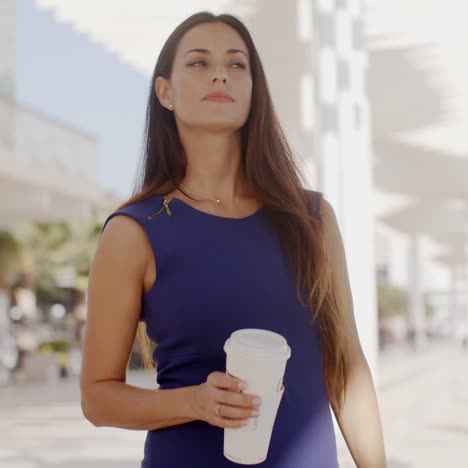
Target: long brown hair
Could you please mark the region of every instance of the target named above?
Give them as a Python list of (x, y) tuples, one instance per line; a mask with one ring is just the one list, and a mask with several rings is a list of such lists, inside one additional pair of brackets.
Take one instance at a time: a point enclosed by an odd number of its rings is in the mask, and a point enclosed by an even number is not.
[[(241, 130), (241, 167), (246, 180), (266, 206), (273, 225), (295, 270), (297, 283), (296, 291), (300, 303), (314, 311), (313, 319), (317, 321), (320, 330), (322, 358), (329, 401), (336, 414), (341, 411), (347, 379), (347, 347), (343, 321), (331, 282), (331, 272), (326, 248), (324, 228), (320, 218), (314, 215), (311, 209), (311, 191), (304, 191), (302, 178), (275, 112), (260, 58), (248, 30), (240, 20), (229, 14), (216, 15), (204, 11), (192, 15), (182, 22), (171, 34), (160, 52), (151, 81), (147, 107), (143, 155), (139, 181), (130, 199), (119, 208), (156, 195), (164, 195), (176, 189), (185, 176), (186, 156), (180, 141), (173, 113), (161, 105), (154, 90), (155, 79), (159, 76), (169, 79), (176, 48), (182, 36), (194, 26), (203, 23), (222, 22), (232, 27), (240, 34), (249, 50), (252, 82), (251, 111)], [(137, 335), (146, 369), (154, 367), (152, 356), (154, 345), (148, 337), (143, 323), (139, 323)], [(302, 284), (307, 292), (307, 299), (305, 304), (301, 291)]]

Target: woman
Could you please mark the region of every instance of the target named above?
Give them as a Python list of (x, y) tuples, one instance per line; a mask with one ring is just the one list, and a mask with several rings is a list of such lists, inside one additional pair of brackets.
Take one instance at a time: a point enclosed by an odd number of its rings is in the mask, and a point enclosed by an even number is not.
[[(285, 389), (272, 434), (268, 457), (260, 466), (280, 468), (334, 468), (338, 466), (330, 403), (357, 466), (377, 468), (386, 466), (376, 394), (356, 330), (342, 242), (332, 207), (318, 192), (303, 189), (293, 157), (276, 118), (258, 53), (245, 26), (236, 17), (202, 12), (188, 18), (174, 30), (161, 51), (154, 72), (147, 111), (146, 146), (142, 183), (132, 198), (107, 218), (90, 274), (88, 314), (81, 379), (82, 407), (85, 417), (95, 425), (147, 431), (142, 468), (220, 468), (236, 465), (223, 456), (223, 428), (239, 428), (260, 409), (253, 396), (237, 386), (242, 381), (225, 373), (224, 342), (236, 328), (264, 328), (284, 335), (293, 351), (283, 381)], [(148, 336), (157, 345), (152, 357), (157, 364), (158, 389), (144, 389), (126, 384), (126, 369), (136, 331), (148, 362), (151, 358)]]

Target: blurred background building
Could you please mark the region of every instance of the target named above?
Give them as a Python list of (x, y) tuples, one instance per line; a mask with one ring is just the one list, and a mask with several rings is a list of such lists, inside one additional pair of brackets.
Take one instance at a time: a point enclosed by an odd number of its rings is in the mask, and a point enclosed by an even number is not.
[[(33, 355), (40, 343), (51, 340), (56, 329), (51, 322), (57, 318), (66, 320), (66, 312), (72, 312), (79, 287), (78, 276), (88, 274), (76, 263), (72, 249), (54, 249), (61, 240), (52, 238), (52, 230), (62, 230), (61, 236), (68, 236), (68, 245), (79, 242), (72, 234), (71, 223), (91, 222), (96, 210), (110, 208), (118, 199), (98, 181), (98, 140), (91, 132), (67, 121), (65, 116), (52, 113), (48, 107), (48, 98), (41, 106), (28, 97), (38, 93), (49, 96), (53, 95), (56, 84), (53, 79), (54, 69), (59, 68), (59, 63), (48, 67), (49, 86), (40, 90), (41, 56), (47, 56), (47, 51), (32, 41), (22, 32), (28, 17), (25, 11), (35, 5), (10, 0), (1, 2), (0, 19), (1, 32), (0, 55), (0, 235), (0, 331), (2, 355), (0, 362), (0, 381), (8, 381), (11, 376), (8, 371), (20, 367), (25, 371), (23, 378), (37, 377), (43, 369), (38, 363), (45, 361)], [(67, 307), (59, 317), (53, 317), (54, 307), (52, 289), (60, 290)], [(44, 268), (54, 284), (42, 285), (43, 301), (37, 300), (37, 288), (45, 277)], [(15, 338), (18, 350), (14, 351)]]

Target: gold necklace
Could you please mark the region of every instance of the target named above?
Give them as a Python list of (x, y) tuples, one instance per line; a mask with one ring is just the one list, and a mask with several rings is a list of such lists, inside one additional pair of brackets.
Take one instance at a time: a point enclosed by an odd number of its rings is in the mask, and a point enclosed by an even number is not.
[[(214, 201), (219, 204), (221, 201), (222, 200), (216, 198), (214, 199), (201, 199), (197, 201)], [(180, 183), (179, 186), (183, 188), (185, 191), (194, 196), (199, 198), (198, 196), (184, 188)], [(233, 197), (233, 198), (237, 198), (238, 195), (236, 193)]]

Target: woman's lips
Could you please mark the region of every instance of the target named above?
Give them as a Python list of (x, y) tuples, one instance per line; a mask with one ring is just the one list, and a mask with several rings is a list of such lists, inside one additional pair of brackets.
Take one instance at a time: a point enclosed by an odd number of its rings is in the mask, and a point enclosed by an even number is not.
[(204, 99), (205, 100), (211, 101), (226, 102), (233, 102), (233, 100), (229, 98), (225, 97), (217, 96), (211, 96)]

